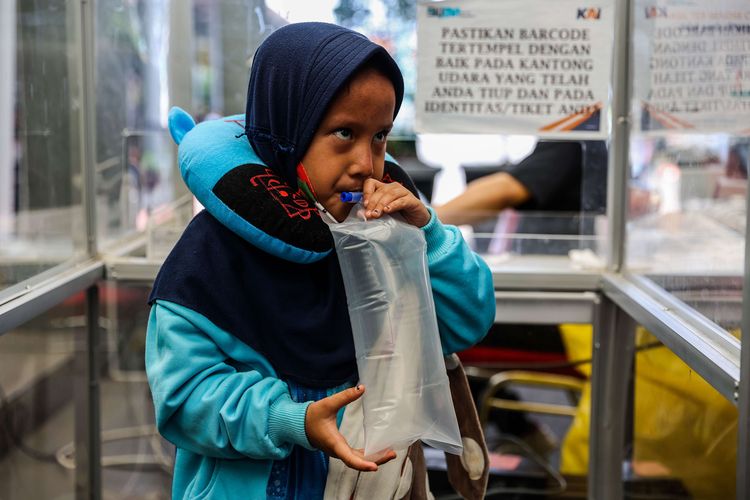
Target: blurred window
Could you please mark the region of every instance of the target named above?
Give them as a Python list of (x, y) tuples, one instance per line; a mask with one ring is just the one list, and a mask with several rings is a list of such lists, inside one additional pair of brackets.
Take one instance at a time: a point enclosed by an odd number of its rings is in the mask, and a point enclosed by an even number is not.
[(85, 219), (82, 204), (82, 172), (80, 126), (82, 95), (77, 71), (80, 40), (75, 2), (62, 0), (42, 0), (33, 2), (16, 2), (14, 91), (12, 108), (13, 148), (10, 161), (1, 163), (0, 204), (0, 290), (6, 289), (56, 266), (69, 262), (85, 254)]

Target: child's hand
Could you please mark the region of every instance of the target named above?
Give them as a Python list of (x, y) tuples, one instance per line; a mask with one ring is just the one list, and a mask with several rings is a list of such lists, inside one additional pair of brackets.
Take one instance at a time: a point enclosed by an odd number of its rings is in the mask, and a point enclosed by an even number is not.
[(378, 454), (374, 461), (365, 460), (362, 449), (352, 449), (338, 429), (336, 419), (337, 412), (341, 408), (361, 397), (364, 392), (364, 386), (360, 385), (345, 390), (328, 397), (312, 403), (308, 407), (305, 419), (305, 428), (308, 439), (312, 445), (332, 457), (340, 459), (351, 468), (362, 471), (376, 471), (379, 465), (387, 462), (396, 457), (396, 453), (390, 449)]
[(371, 178), (365, 181), (363, 188), (363, 205), (366, 210), (365, 217), (375, 219), (381, 217), (383, 213), (391, 213), (399, 212), (409, 224), (419, 227), (425, 226), (430, 220), (430, 213), (421, 201), (399, 182), (383, 183)]

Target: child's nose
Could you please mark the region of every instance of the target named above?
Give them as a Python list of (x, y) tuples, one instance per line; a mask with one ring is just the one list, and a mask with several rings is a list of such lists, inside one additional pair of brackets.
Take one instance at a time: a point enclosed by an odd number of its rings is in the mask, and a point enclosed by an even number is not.
[(353, 174), (368, 177), (372, 177), (374, 170), (373, 155), (371, 149), (369, 145), (358, 145), (355, 149), (355, 153), (352, 164)]

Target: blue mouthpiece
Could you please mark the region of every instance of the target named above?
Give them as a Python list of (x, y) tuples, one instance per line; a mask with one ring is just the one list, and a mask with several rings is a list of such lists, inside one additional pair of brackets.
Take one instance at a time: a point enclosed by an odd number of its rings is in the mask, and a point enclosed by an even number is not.
[(362, 201), (363, 193), (361, 192), (341, 192), (340, 196), (341, 202), (356, 203)]

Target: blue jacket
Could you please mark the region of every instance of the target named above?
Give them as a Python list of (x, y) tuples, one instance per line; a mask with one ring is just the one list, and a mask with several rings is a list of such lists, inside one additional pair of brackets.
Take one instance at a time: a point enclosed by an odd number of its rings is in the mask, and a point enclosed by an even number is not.
[[(173, 498), (265, 498), (273, 461), (288, 457), (295, 446), (311, 449), (304, 430), (305, 413), (310, 401), (296, 402), (292, 396), (294, 388), (279, 378), (271, 363), (255, 350), (195, 311), (168, 301), (158, 300), (153, 304), (148, 327), (146, 349), (146, 368), (155, 406), (158, 430), (177, 447), (173, 484)], [(423, 229), (427, 244), (427, 258), (443, 352), (447, 354), (462, 350), (481, 340), (494, 320), (495, 304), (491, 272), (485, 263), (470, 250), (455, 227), (442, 225), (433, 212), (430, 222)], [(344, 389), (345, 385), (328, 388), (320, 396), (329, 395)]]

